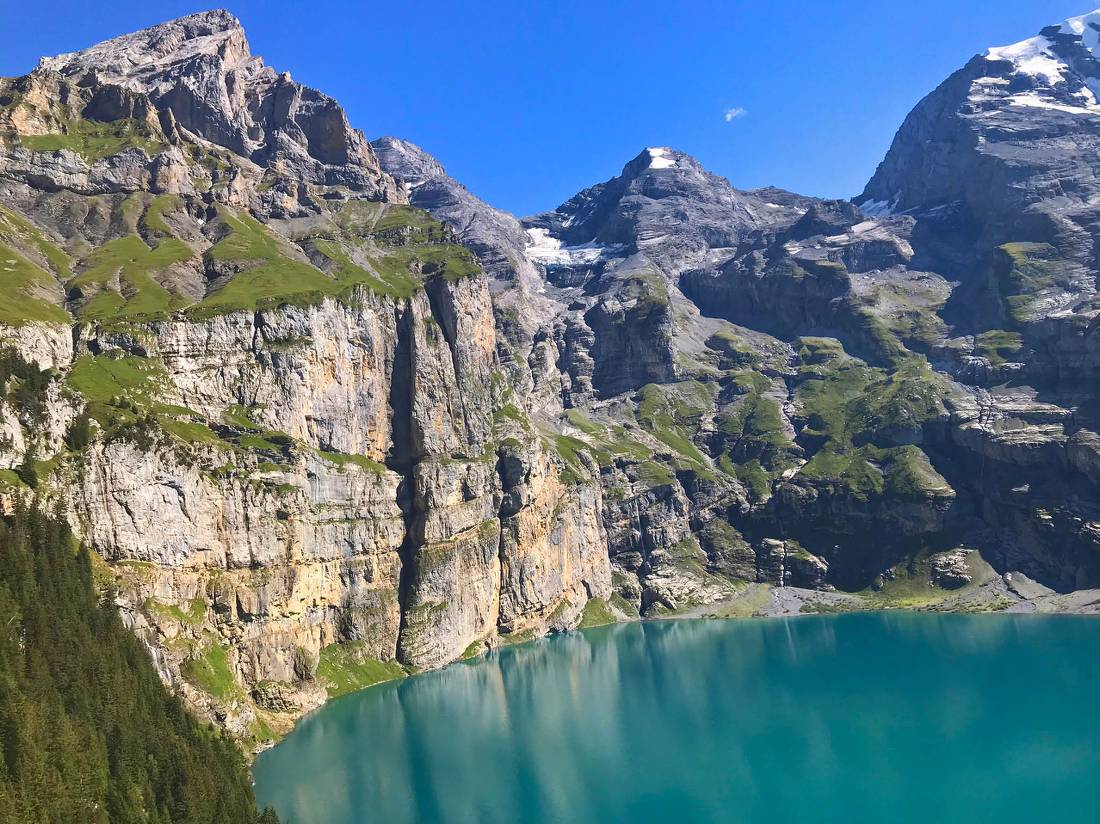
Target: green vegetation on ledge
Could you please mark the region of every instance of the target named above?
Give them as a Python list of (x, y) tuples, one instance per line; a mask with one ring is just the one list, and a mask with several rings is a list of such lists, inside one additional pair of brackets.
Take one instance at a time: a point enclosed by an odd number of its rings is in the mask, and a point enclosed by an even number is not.
[(34, 252), (45, 261), (49, 269), (62, 281), (67, 280), (71, 275), (71, 260), (69, 255), (48, 239), (42, 231), (30, 221), (0, 203), (0, 240), (26, 252), (33, 256)]
[[(70, 262), (68, 256), (46, 238), (44, 234), (29, 221), (5, 206), (0, 206), (0, 325), (21, 326), (30, 322), (38, 322), (65, 325), (72, 323), (69, 313), (48, 298), (53, 296), (60, 297), (57, 278), (67, 278), (70, 273)], [(50, 266), (52, 273), (30, 259), (35, 258)]]
[(579, 626), (580, 629), (591, 628), (615, 623), (618, 619), (608, 602), (600, 598), (591, 598), (586, 603)]
[[(145, 321), (164, 318), (189, 302), (185, 297), (173, 293), (156, 281), (154, 274), (191, 259), (195, 255), (188, 246), (176, 238), (167, 238), (152, 250), (138, 235), (129, 235), (111, 241), (96, 249), (84, 262), (88, 268), (68, 283), (69, 291), (78, 290), (82, 295), (92, 291), (91, 298), (78, 310), (78, 317), (83, 320), (112, 321)], [(117, 277), (118, 289), (113, 286)]]
[(215, 264), (226, 264), (232, 269), (241, 269), (188, 313), (202, 317), (240, 310), (253, 310), (275, 306), (285, 302), (314, 303), (324, 296), (334, 294), (340, 290), (339, 283), (311, 265), (294, 257), (288, 245), (255, 219), (246, 214), (233, 214), (228, 208), (218, 205), (219, 218), (229, 230), (228, 234), (205, 254)]
[(713, 474), (708, 459), (693, 441), (693, 435), (699, 431), (703, 416), (712, 409), (716, 394), (716, 388), (713, 384), (692, 380), (669, 384), (648, 384), (639, 391), (638, 419), (642, 426), (674, 453), (680, 466), (684, 466), (705, 477)]
[(32, 263), (6, 244), (0, 243), (0, 324), (11, 326), (21, 326), (29, 322), (39, 322), (66, 325), (72, 321), (67, 311), (43, 298), (54, 288), (53, 278), (48, 273)]
[(844, 355), (838, 344), (818, 345), (804, 340), (796, 399), (804, 425), (797, 437), (814, 454), (794, 477), (831, 485), (863, 501), (886, 493), (904, 500), (920, 500), (952, 494), (949, 486), (928, 461), (927, 457), (915, 444), (921, 440), (923, 425), (943, 414), (943, 386), (922, 357), (911, 357), (890, 373)]
[(184, 678), (213, 697), (222, 701), (226, 701), (241, 693), (229, 665), (227, 648), (218, 642), (211, 640), (201, 646), (194, 655), (183, 662), (180, 669)]
[(66, 150), (76, 153), (90, 164), (119, 153), (128, 148), (140, 148), (152, 157), (166, 147), (144, 122), (128, 119), (106, 122), (95, 121), (81, 118), (74, 118), (60, 121), (57, 132), (40, 135), (22, 135), (19, 139), (22, 145), (34, 152), (48, 152)]
[(743, 372), (736, 375), (734, 382), (740, 392), (731, 403), (722, 408), (716, 420), (717, 427), (721, 437), (723, 451), (718, 460), (719, 468), (734, 476), (759, 499), (770, 493), (772, 481), (782, 472), (795, 464), (800, 452), (791, 439), (778, 402), (764, 394), (771, 384), (763, 375), (753, 372)]
[(324, 459), (342, 468), (350, 464), (375, 474), (383, 474), (386, 470), (386, 466), (363, 455), (350, 454), (324, 450), (318, 450), (317, 454)]
[(1000, 330), (990, 330), (977, 336), (975, 340), (975, 346), (977, 354), (986, 357), (992, 366), (997, 367), (1001, 366), (1018, 354), (1022, 347), (1022, 338), (1019, 333)]
[[(580, 432), (581, 438), (570, 435), (552, 435), (551, 444), (565, 465), (562, 477), (564, 483), (581, 483), (588, 475), (579, 454), (583, 452), (591, 456), (600, 467), (609, 467), (617, 457), (637, 461), (650, 461), (653, 451), (632, 437), (628, 430), (621, 425), (599, 423), (589, 418), (578, 409), (570, 409), (565, 412), (568, 423)], [(506, 411), (515, 408), (505, 407)]]
[(330, 698), (341, 696), (380, 683), (407, 677), (407, 671), (396, 661), (380, 661), (364, 654), (364, 643), (360, 641), (354, 641), (344, 644), (332, 644), (322, 649), (316, 671), (315, 677), (326, 689)]
[(1032, 318), (1033, 308), (1039, 294), (1044, 290), (1063, 285), (1068, 281), (1072, 270), (1067, 263), (1056, 258), (1057, 250), (1047, 243), (1015, 242), (1001, 245), (998, 249), (999, 257), (995, 262), (996, 272), (1008, 315), (1016, 323), (1025, 324)]
[[(333, 223), (298, 240), (318, 265), (302, 260), (300, 251), (251, 216), (218, 206), (219, 217), (229, 232), (206, 253), (208, 268), (227, 272), (223, 283), (187, 312), (195, 319), (240, 310), (257, 310), (285, 304), (313, 305), (328, 297), (347, 301), (360, 287), (392, 299), (408, 299), (421, 288), (422, 278), (439, 276), (451, 282), (478, 275), (481, 271), (471, 252), (450, 241), (450, 232), (418, 211), (405, 207), (370, 204), (345, 204)], [(384, 222), (388, 228), (379, 231), (377, 225)]]

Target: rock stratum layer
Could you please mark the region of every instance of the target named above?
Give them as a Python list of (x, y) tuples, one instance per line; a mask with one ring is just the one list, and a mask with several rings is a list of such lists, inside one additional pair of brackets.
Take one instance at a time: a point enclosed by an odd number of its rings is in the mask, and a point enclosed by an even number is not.
[(611, 180), (584, 190), (556, 210), (521, 220), (477, 200), (422, 149), (392, 137), (368, 142), (333, 100), (263, 65), (228, 12), (198, 14), (41, 62), (27, 77), (0, 80), (0, 486), (5, 507), (34, 494), (56, 504), (102, 561), (98, 571), (167, 680), (200, 712), (259, 746), (328, 696), (534, 635), (641, 615), (762, 613), (885, 606), (1088, 609), (1100, 580), (1096, 195), (1100, 14), (1079, 18), (973, 60), (916, 107), (872, 181), (856, 202), (824, 201), (774, 189), (740, 191), (673, 148), (647, 148)]

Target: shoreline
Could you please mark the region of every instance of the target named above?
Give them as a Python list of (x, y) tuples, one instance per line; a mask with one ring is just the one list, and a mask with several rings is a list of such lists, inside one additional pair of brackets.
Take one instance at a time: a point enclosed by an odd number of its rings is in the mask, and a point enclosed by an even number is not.
[(1058, 593), (1017, 572), (998, 574), (979, 559), (970, 563), (978, 574), (974, 581), (956, 590), (944, 590), (929, 586), (928, 601), (892, 602), (873, 593), (855, 593), (774, 586), (766, 584), (748, 584), (732, 597), (721, 601), (652, 617), (634, 616), (624, 620), (592, 625), (534, 637), (517, 643), (488, 643), (477, 655), (457, 658), (438, 667), (410, 672), (401, 677), (385, 679), (356, 690), (332, 697), (298, 717), (278, 740), (249, 752), (249, 772), (260, 754), (276, 747), (306, 719), (338, 701), (382, 685), (415, 677), (463, 663), (474, 663), (491, 652), (525, 645), (546, 638), (619, 624), (703, 620), (745, 620), (870, 613), (907, 612), (912, 613), (1058, 616), (1100, 616), (1100, 589)]

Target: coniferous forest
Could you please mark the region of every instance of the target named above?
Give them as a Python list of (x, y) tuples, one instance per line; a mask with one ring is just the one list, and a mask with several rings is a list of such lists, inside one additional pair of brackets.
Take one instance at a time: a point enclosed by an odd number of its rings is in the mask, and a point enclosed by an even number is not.
[(32, 822), (107, 822), (111, 824), (182, 822), (209, 824), (276, 823), (274, 812), (257, 813), (247, 770), (241, 753), (227, 737), (195, 719), (162, 684), (144, 647), (123, 625), (110, 596), (101, 598), (93, 586), (90, 557), (59, 518), (22, 506), (0, 524), (0, 823), (25, 824)]

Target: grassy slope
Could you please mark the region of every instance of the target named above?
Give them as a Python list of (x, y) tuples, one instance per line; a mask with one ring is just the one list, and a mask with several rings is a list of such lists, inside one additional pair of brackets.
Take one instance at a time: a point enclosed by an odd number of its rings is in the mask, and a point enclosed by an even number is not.
[(152, 157), (167, 147), (155, 137), (146, 124), (135, 120), (122, 120), (107, 122), (93, 121), (80, 118), (62, 121), (57, 132), (40, 135), (23, 135), (18, 139), (22, 145), (31, 151), (46, 152), (65, 150), (76, 153), (90, 164), (119, 153), (128, 148), (140, 148)]
[[(46, 238), (44, 234), (26, 219), (4, 206), (0, 206), (0, 325), (19, 326), (29, 322), (69, 324), (72, 319), (64, 309), (45, 299), (48, 294), (57, 291), (57, 280), (67, 278), (70, 273), (70, 261), (68, 256)], [(52, 269), (52, 273), (29, 259), (26, 253), (20, 253), (19, 248), (36, 254)]]

